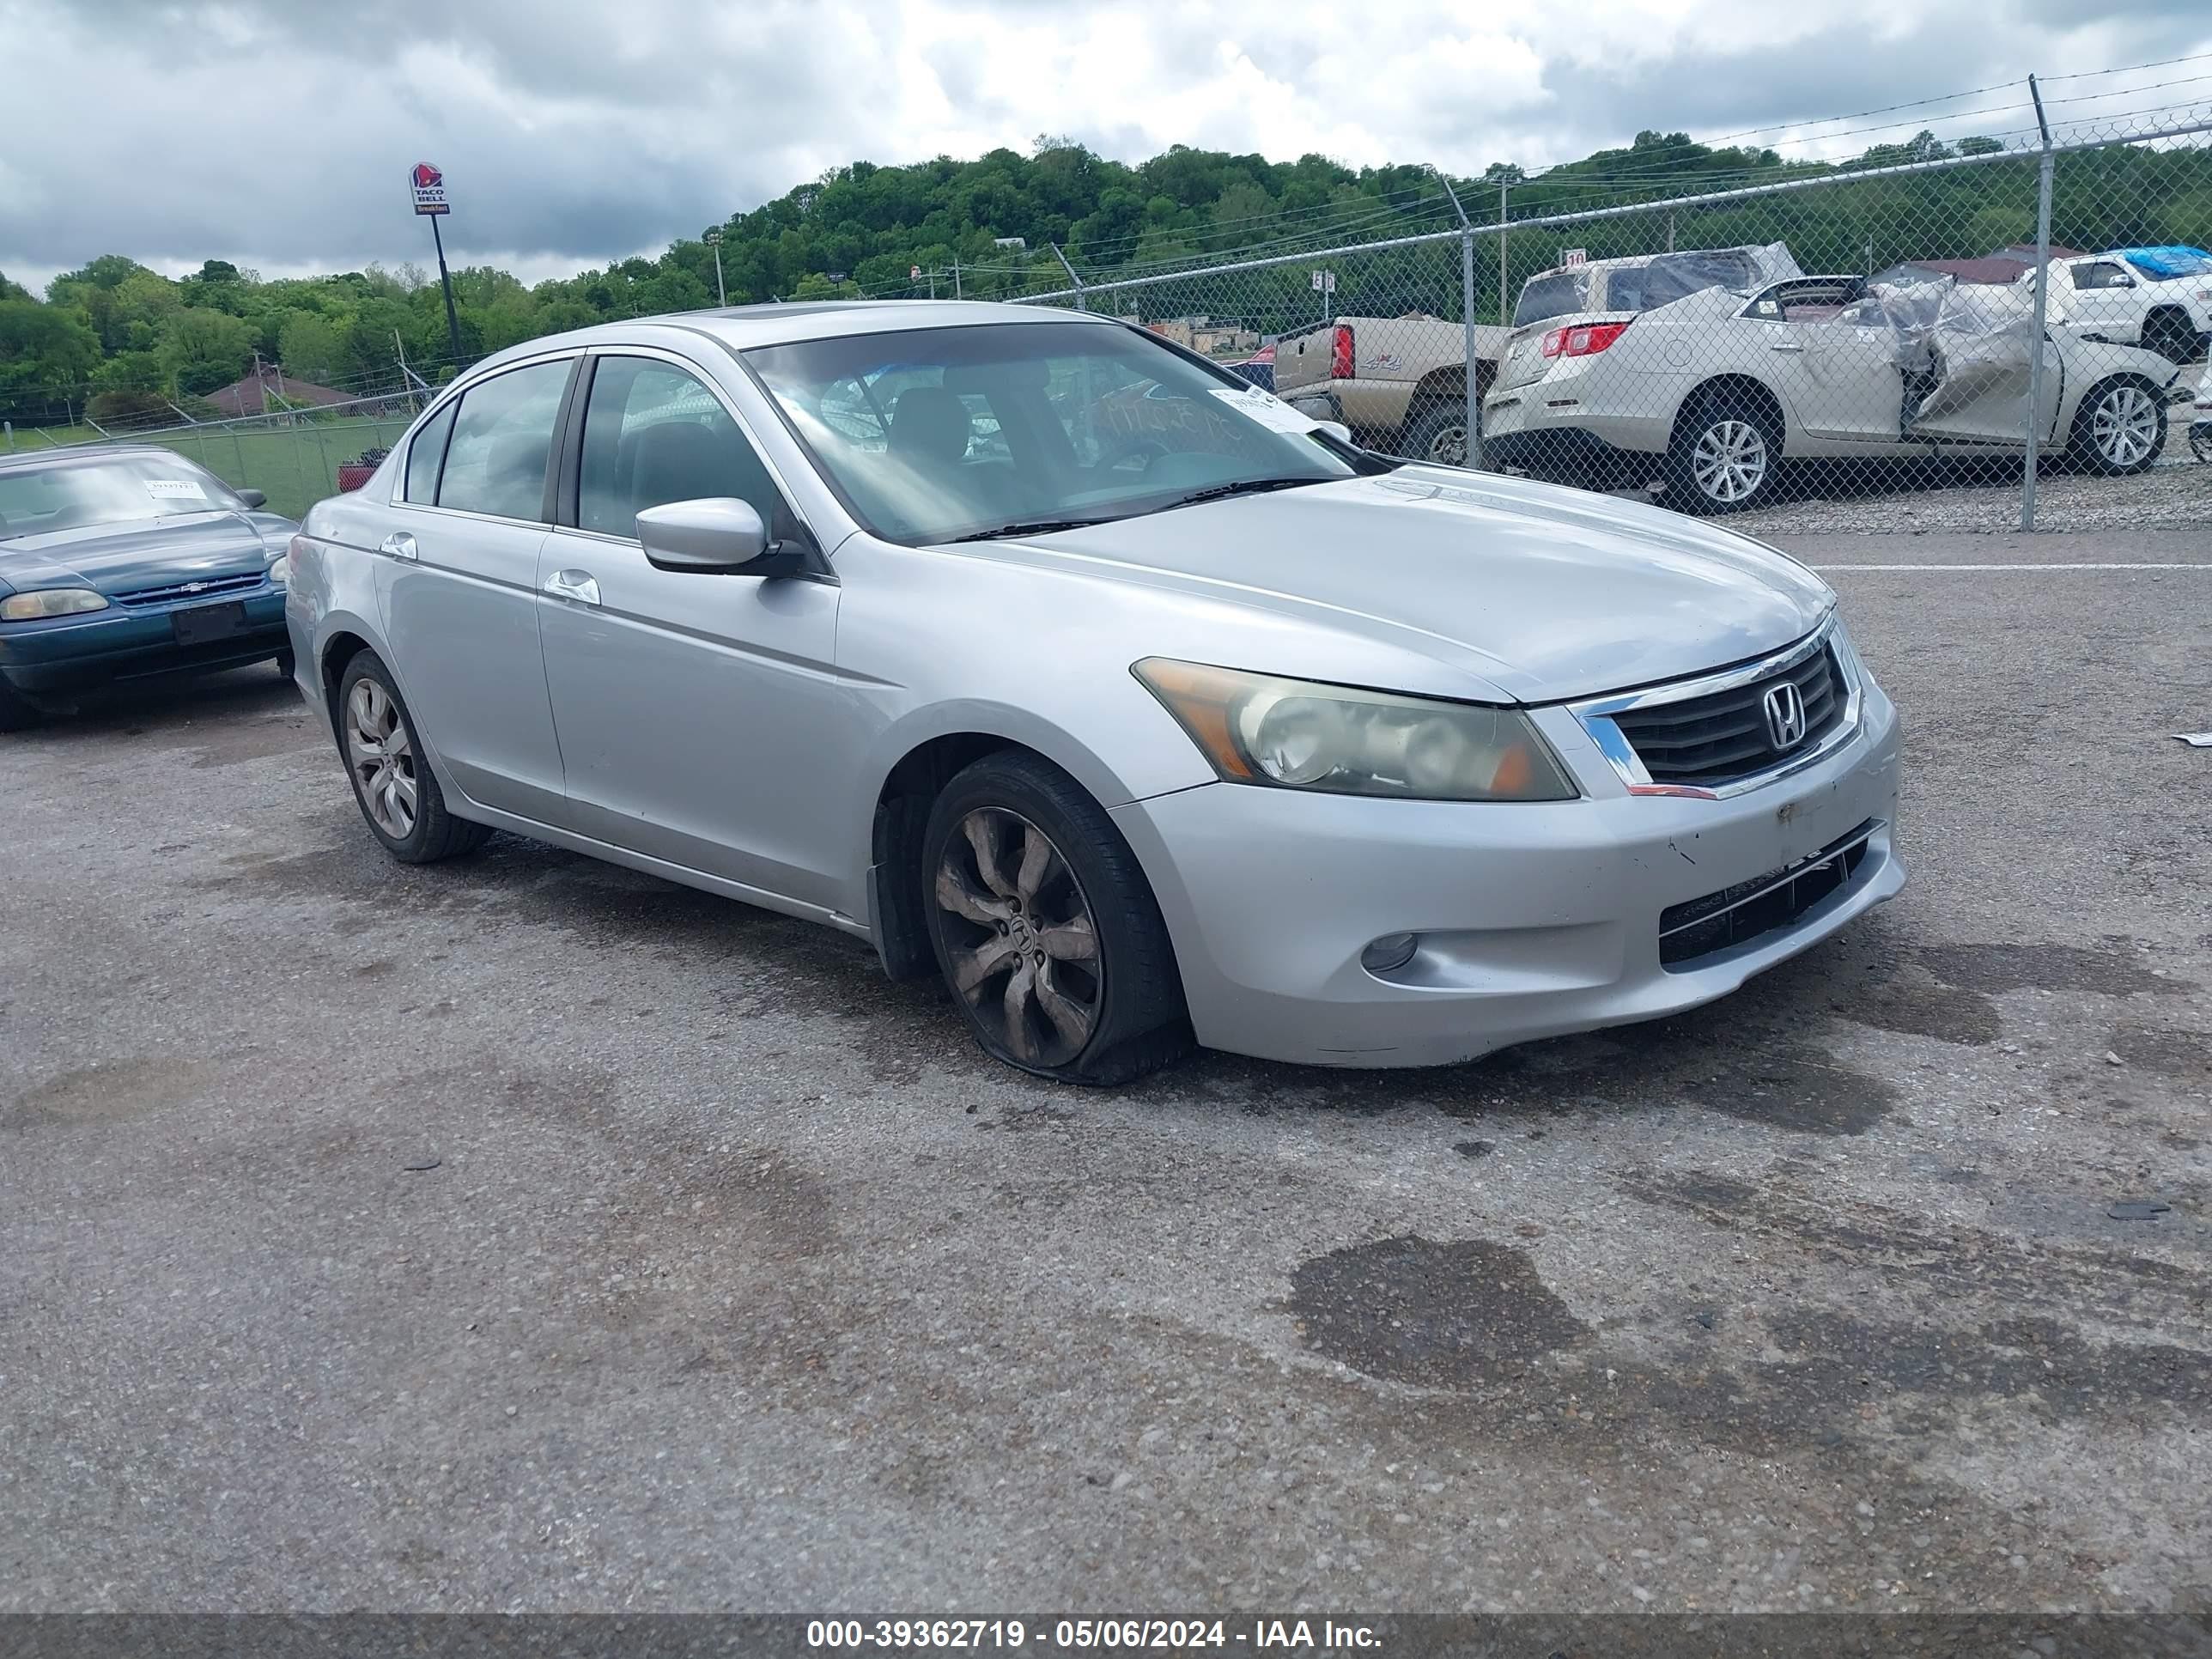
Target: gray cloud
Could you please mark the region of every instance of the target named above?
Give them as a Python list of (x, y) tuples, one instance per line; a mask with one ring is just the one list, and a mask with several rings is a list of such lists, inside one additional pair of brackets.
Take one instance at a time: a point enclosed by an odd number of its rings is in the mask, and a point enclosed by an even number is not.
[[(1991, 82), (2212, 51), (2212, 21), (2200, 0), (2008, 0), (1793, 20), (1752, 0), (1696, 0), (1688, 17), (1661, 21), (1647, 0), (1596, 0), (1508, 21), (1481, 21), (1453, 0), (1399, 5), (1387, 30), (1340, 0), (1184, 0), (1170, 14), (1130, 0), (757, 0), (736, 7), (663, 0), (384, 0), (368, 14), (349, 0), (0, 0), (14, 140), (0, 150), (0, 269), (35, 279), (107, 251), (174, 264), (214, 256), (264, 269), (337, 269), (425, 256), (428, 236), (408, 213), (400, 177), (416, 159), (445, 167), (455, 198), (448, 252), (551, 270), (653, 250), (847, 160), (909, 161), (1065, 131), (1132, 161), (1180, 139), (1291, 158), (1314, 149), (1357, 162), (1428, 160), (1465, 172), (1507, 156), (1525, 163), (1570, 159), (1650, 127), (1706, 135), (1867, 108)], [(2066, 95), (2184, 76), (2210, 64), (2063, 87)], [(2199, 84), (2145, 93), (2138, 102), (2212, 95), (2212, 72)], [(1948, 131), (2026, 125), (2017, 112)]]

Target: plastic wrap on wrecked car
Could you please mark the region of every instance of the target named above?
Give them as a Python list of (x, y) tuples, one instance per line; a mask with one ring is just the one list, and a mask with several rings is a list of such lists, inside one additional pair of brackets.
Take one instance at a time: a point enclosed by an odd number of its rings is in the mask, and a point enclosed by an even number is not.
[[(1714, 287), (1749, 294), (1776, 282), (1804, 276), (1785, 243), (1765, 245), (1663, 253), (1638, 263), (1565, 267), (1529, 279), (1515, 314), (1516, 326), (1582, 312), (1646, 312)], [(1607, 281), (1602, 304), (1598, 301), (1597, 279), (1601, 273)]]
[(1907, 372), (1922, 372), (1968, 353), (1983, 361), (2027, 362), (2034, 330), (2033, 287), (1960, 283), (1949, 275), (1933, 275), (1915, 281), (1909, 274), (1870, 283), (1864, 297), (1843, 311), (1838, 320), (1863, 330), (1877, 330), (1887, 335), (1891, 360)]

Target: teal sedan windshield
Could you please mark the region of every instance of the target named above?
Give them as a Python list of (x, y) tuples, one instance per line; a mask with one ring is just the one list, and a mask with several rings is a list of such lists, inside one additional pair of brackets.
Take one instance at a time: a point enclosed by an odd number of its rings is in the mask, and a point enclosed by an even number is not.
[(179, 457), (129, 453), (83, 460), (74, 457), (26, 470), (0, 470), (0, 541), (89, 526), (182, 516), (216, 510), (242, 510), (245, 504), (214, 476)]
[(1259, 389), (1222, 377), (1129, 328), (1112, 324), (1005, 323), (854, 335), (753, 349), (744, 355), (823, 475), (869, 529), (891, 541), (927, 544), (1129, 517), (1249, 489), (1285, 488), (1353, 476), (1359, 467), (1293, 411)]

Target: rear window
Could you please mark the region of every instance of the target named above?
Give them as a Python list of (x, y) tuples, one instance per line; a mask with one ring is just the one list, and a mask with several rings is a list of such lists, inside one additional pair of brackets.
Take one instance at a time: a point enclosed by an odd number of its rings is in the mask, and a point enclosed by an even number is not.
[(1757, 266), (1746, 253), (1734, 250), (1658, 256), (1642, 266), (1619, 268), (1610, 272), (1605, 310), (1644, 313), (1715, 286), (1745, 291), (1757, 285), (1760, 276)]
[(1587, 271), (1574, 269), (1532, 278), (1524, 287), (1514, 313), (1513, 325), (1518, 327), (1589, 309), (1586, 298), (1589, 279)]

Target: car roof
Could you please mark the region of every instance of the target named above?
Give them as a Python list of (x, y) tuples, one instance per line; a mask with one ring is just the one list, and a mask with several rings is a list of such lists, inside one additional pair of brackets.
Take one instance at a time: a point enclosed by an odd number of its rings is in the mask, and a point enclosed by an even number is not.
[(739, 306), (645, 317), (534, 338), (487, 358), (469, 372), (569, 347), (620, 343), (667, 329), (714, 339), (732, 352), (793, 342), (926, 328), (1017, 323), (1127, 326), (1105, 317), (1052, 307), (961, 301), (837, 301)]
[(120, 456), (138, 455), (157, 455), (173, 459), (182, 459), (174, 451), (158, 445), (138, 443), (125, 444), (101, 443), (74, 446), (36, 451), (20, 450), (0, 453), (0, 471), (25, 471), (44, 466), (86, 465)]

